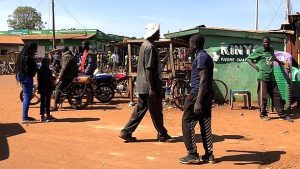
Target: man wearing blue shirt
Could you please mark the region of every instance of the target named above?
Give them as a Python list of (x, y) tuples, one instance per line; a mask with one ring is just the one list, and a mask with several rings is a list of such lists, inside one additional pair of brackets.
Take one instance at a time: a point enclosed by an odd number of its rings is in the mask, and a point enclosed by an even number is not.
[[(214, 66), (212, 58), (209, 56), (203, 48), (205, 40), (203, 36), (197, 34), (190, 37), (189, 47), (191, 51), (195, 56), (195, 58), (192, 64), (191, 79), (191, 85), (192, 89), (190, 94), (185, 101), (184, 108), (184, 113), (182, 119), (182, 124), (183, 138), (186, 148), (188, 152), (188, 155), (179, 159), (180, 163), (185, 164), (197, 164), (201, 162), (199, 161), (214, 163), (213, 148), (212, 140), (211, 121), (211, 112), (213, 93), (212, 80), (213, 82), (213, 70)], [(195, 135), (195, 126), (198, 122), (200, 123), (203, 146), (205, 150), (205, 154), (201, 158), (197, 152), (196, 140)]]

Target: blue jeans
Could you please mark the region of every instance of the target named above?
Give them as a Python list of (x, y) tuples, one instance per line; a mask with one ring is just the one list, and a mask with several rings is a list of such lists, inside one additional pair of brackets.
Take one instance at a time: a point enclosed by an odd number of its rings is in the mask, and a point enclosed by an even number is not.
[(22, 116), (22, 120), (27, 120), (28, 116), (28, 112), (31, 99), (33, 90), (33, 77), (31, 76), (26, 75), (25, 74), (24, 79), (22, 82), (23, 98), (24, 98), (23, 101)]

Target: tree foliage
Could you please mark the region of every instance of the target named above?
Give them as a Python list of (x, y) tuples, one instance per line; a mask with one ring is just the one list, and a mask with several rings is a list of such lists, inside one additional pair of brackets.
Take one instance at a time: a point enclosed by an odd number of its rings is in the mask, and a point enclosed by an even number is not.
[(44, 26), (44, 25), (41, 18), (42, 16), (40, 12), (36, 12), (38, 11), (34, 8), (26, 6), (20, 6), (16, 8), (16, 9), (12, 14), (7, 17), (9, 17), (7, 21), (9, 27), (13, 28), (14, 29), (28, 29), (39, 30), (45, 27)]

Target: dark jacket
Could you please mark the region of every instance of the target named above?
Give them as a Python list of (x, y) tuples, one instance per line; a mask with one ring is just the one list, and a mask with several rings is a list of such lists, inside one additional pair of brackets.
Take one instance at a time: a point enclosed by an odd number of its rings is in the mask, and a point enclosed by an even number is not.
[(59, 74), (61, 67), (62, 69), (61, 64), (61, 60), (59, 58), (55, 58), (54, 57), (52, 66), (57, 74), (58, 72)]
[(54, 90), (55, 86), (55, 78), (52, 74), (52, 72), (50, 68), (45, 66), (41, 66), (41, 67), (38, 71), (37, 82), (38, 80), (38, 93), (42, 95), (51, 95), (53, 90)]
[(37, 65), (34, 59), (34, 58), (27, 56), (23, 58), (22, 59), (22, 70), (21, 72), (26, 75), (29, 75), (33, 77), (35, 76), (37, 69)]
[(96, 55), (93, 49), (89, 49), (87, 58), (86, 59), (85, 64), (84, 68), (85, 66), (85, 73), (84, 71), (85, 75), (87, 75), (92, 76), (94, 72), (97, 67), (97, 62)]
[(76, 59), (74, 55), (73, 55), (71, 51), (66, 51), (68, 52), (63, 53), (62, 58), (62, 67), (60, 71), (60, 73), (58, 79), (62, 81), (67, 80), (71, 80), (78, 75), (78, 71)]

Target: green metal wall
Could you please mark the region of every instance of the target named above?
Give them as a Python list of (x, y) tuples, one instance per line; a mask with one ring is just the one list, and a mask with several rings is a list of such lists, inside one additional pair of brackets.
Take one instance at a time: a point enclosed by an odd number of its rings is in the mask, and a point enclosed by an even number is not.
[[(230, 54), (226, 56), (221, 55), (221, 46), (225, 47), (234, 44), (238, 46), (244, 45), (253, 46), (253, 49), (262, 44), (261, 38), (253, 39), (242, 37), (213, 36), (212, 35), (206, 36), (204, 34), (206, 41), (205, 48), (208, 52), (215, 60), (214, 79), (218, 79), (224, 82), (228, 86), (228, 91), (231, 89), (235, 89), (239, 90), (246, 89), (251, 91), (252, 95), (252, 101), (257, 101), (257, 96), (256, 92), (257, 88), (257, 78), (258, 74), (257, 71), (252, 68), (245, 60), (248, 55), (245, 48), (243, 48), (243, 55), (239, 54), (240, 55), (232, 55)], [(272, 42), (273, 47), (277, 50), (283, 51), (284, 47), (283, 38), (281, 42)], [(217, 60), (216, 55), (220, 56)], [(230, 51), (230, 49), (227, 50)], [(222, 90), (222, 88), (219, 89)]]

